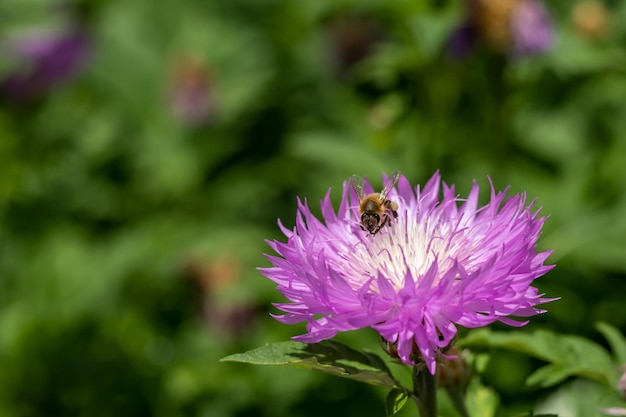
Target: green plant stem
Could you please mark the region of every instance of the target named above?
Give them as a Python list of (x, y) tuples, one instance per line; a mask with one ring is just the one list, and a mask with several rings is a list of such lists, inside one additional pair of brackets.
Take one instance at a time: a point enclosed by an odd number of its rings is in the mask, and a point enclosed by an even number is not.
[(419, 364), (413, 367), (413, 398), (417, 405), (420, 417), (437, 417), (437, 375), (431, 375), (427, 368), (423, 364)]

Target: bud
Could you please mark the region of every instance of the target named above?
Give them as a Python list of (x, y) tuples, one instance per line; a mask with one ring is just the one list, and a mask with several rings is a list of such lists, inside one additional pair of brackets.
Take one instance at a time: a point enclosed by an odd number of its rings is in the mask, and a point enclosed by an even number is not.
[(460, 415), (467, 416), (469, 415), (465, 405), (465, 398), (466, 388), (472, 376), (472, 368), (469, 363), (467, 357), (467, 351), (463, 351), (454, 344), (447, 352), (437, 364), (438, 385), (445, 389), (453, 405), (459, 411)]
[(463, 390), (469, 381), (472, 375), (472, 370), (467, 358), (467, 352), (460, 349), (455, 345), (448, 350), (445, 357), (438, 363), (438, 382), (439, 386), (449, 389), (459, 389)]

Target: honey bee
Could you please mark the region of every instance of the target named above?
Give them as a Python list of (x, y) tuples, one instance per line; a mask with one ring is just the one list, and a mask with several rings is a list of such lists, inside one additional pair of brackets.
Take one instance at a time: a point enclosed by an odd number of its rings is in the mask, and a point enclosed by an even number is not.
[(364, 195), (364, 179), (357, 175), (353, 175), (350, 180), (355, 191), (359, 199), (359, 210), (361, 227), (372, 235), (377, 234), (383, 226), (391, 223), (392, 217), (396, 220), (397, 216), (398, 204), (386, 198), (389, 193), (395, 186), (401, 173), (397, 171), (389, 177), (381, 192)]

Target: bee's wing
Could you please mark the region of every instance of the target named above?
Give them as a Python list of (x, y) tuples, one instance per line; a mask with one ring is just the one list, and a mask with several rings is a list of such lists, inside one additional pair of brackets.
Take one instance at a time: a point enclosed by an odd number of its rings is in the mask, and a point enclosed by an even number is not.
[(381, 200), (385, 200), (390, 191), (394, 188), (400, 176), (400, 171), (396, 171), (388, 178), (386, 183), (384, 186), (383, 190), (381, 191), (379, 199)]
[(350, 181), (356, 193), (359, 200), (362, 200), (364, 196), (364, 178), (358, 175), (355, 174), (351, 176)]

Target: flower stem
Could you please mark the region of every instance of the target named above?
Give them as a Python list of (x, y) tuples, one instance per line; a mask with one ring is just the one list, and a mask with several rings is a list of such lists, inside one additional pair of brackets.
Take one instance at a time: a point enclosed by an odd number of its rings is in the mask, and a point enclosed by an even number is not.
[(419, 364), (413, 367), (413, 382), (414, 388), (413, 398), (417, 405), (420, 417), (437, 417), (437, 376), (431, 374), (423, 364)]

